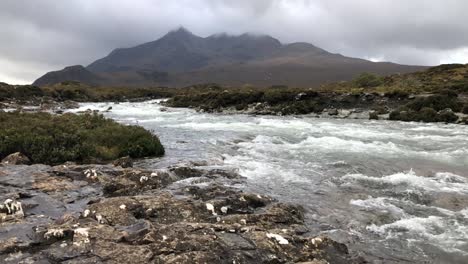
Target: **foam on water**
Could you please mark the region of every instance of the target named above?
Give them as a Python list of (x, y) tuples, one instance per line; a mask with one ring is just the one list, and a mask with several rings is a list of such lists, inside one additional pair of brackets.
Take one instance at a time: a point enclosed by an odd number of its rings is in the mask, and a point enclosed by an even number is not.
[(398, 201), (397, 199), (393, 198), (382, 197), (374, 198), (370, 197), (370, 198), (364, 200), (360, 199), (355, 200), (351, 200), (350, 203), (352, 205), (358, 206), (365, 209), (370, 210), (378, 210), (382, 212), (387, 213), (387, 212), (395, 216), (404, 217), (408, 216), (407, 215), (405, 211), (392, 203)]
[[(349, 204), (371, 213), (388, 214), (391, 216), (386, 218), (389, 223), (373, 223), (366, 226), (367, 230), (377, 235), (386, 240), (393, 239), (400, 241), (408, 241), (416, 245), (425, 245), (429, 244), (438, 248), (446, 252), (456, 253), (468, 256), (468, 208), (463, 209), (458, 211), (454, 211), (434, 206), (428, 206), (412, 202), (403, 198), (385, 197), (370, 197), (366, 199), (351, 199)], [(351, 181), (380, 183), (385, 184), (381, 187), (387, 190), (402, 185), (410, 191), (418, 190), (429, 193), (447, 193), (468, 194), (468, 179), (459, 175), (448, 173), (437, 173), (431, 177), (426, 177), (418, 176), (412, 171), (404, 173), (399, 173), (381, 177), (371, 177), (360, 174), (351, 174), (341, 178), (345, 181)]]
[(374, 224), (367, 226), (368, 230), (388, 239), (410, 239), (418, 244), (422, 242), (431, 244), (447, 252), (456, 252), (468, 256), (468, 230), (467, 221), (460, 220), (459, 216), (463, 215), (463, 213), (454, 213), (454, 216), (444, 217), (437, 216), (419, 217), (410, 217), (404, 218), (392, 223), (379, 226)]
[[(153, 164), (170, 164), (175, 161), (200, 160), (217, 160), (223, 163), (218, 166), (239, 169), (239, 173), (246, 178), (248, 191), (265, 192), (280, 199), (302, 204), (314, 217), (314, 225), (330, 226), (328, 230), (341, 230), (359, 238), (363, 246), (356, 249), (384, 258), (400, 254), (401, 259), (409, 259), (422, 262), (429, 261), (421, 252), (431, 253), (431, 246), (458, 255), (468, 254), (468, 203), (468, 176), (468, 126), (359, 120), (341, 120), (292, 117), (229, 115), (198, 113), (191, 109), (164, 108), (155, 101), (145, 102), (112, 104), (107, 103), (83, 104), (75, 112), (93, 109), (103, 111), (112, 106), (112, 110), (104, 115), (126, 124), (138, 124), (158, 134), (166, 149), (166, 156)], [(412, 242), (401, 246), (402, 241)]]
[(361, 174), (352, 174), (346, 175), (341, 179), (348, 182), (351, 181), (362, 183), (370, 182), (384, 185), (387, 184), (395, 186), (407, 186), (411, 188), (425, 191), (434, 192), (457, 193), (468, 194), (468, 179), (464, 177), (450, 173), (444, 172), (437, 173), (433, 176), (419, 176), (413, 171), (409, 171), (381, 177), (374, 177)]

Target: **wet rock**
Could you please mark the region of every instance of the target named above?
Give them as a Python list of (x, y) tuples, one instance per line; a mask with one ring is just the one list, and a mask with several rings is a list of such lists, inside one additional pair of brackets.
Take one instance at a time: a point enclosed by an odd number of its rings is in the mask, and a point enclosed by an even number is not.
[(387, 106), (383, 106), (379, 105), (380, 106), (376, 106), (372, 108), (372, 111), (377, 113), (378, 115), (382, 115), (390, 113), (389, 112), (389, 108)]
[(130, 170), (123, 170), (113, 174), (101, 174), (97, 179), (103, 185), (103, 191), (106, 196), (115, 196), (130, 195), (139, 193), (150, 190), (160, 189), (165, 187), (172, 183), (185, 178), (166, 171), (160, 171)]
[[(287, 263), (314, 261), (318, 263), (358, 263), (348, 252), (346, 246), (324, 237), (307, 236), (308, 231), (304, 224), (304, 210), (300, 206), (280, 203), (268, 196), (244, 192), (239, 189), (226, 186), (219, 182), (237, 180), (236, 173), (185, 166), (153, 171), (115, 167), (111, 165), (77, 165), (70, 164), (54, 167), (36, 166), (34, 175), (23, 184), (19, 183), (13, 188), (18, 188), (28, 195), (16, 195), (14, 199), (22, 199), (23, 204), (37, 204), (21, 210), (13, 199), (6, 201), (0, 208), (0, 214), (11, 216), (24, 210), (23, 217), (13, 221), (5, 222), (8, 226), (0, 226), (0, 259), (37, 263)], [(203, 184), (193, 184), (189, 181), (177, 182), (184, 179), (201, 177), (209, 180)], [(30, 176), (30, 166), (20, 166), (20, 172)], [(44, 206), (60, 208), (56, 210), (45, 210)], [(8, 174), (15, 170), (9, 169), (2, 173)]]
[(377, 112), (373, 111), (371, 112), (369, 112), (369, 119), (372, 120), (378, 120), (379, 118), (379, 116)]
[(79, 104), (77, 102), (68, 100), (62, 103), (62, 107), (65, 109), (74, 109), (79, 108)]
[(295, 100), (301, 100), (307, 96), (307, 94), (303, 92), (300, 93), (295, 96)]
[(200, 176), (201, 174), (199, 170), (195, 168), (186, 166), (178, 166), (170, 169), (170, 171), (177, 175), (178, 176), (185, 178), (196, 177)]
[(20, 219), (24, 217), (24, 213), (23, 208), (21, 202), (15, 201), (11, 199), (7, 199), (2, 203), (4, 204), (0, 204), (0, 223), (3, 222), (11, 220)]
[(372, 93), (365, 93), (363, 96), (363, 100), (366, 101), (373, 101), (375, 99), (376, 95)]
[(221, 242), (225, 244), (229, 249), (234, 250), (253, 250), (255, 249), (255, 245), (250, 241), (243, 237), (242, 235), (234, 233), (225, 233), (219, 232), (221, 233), (216, 234), (217, 238), (221, 240)]
[(113, 163), (114, 166), (119, 166), (123, 168), (129, 168), (133, 167), (133, 160), (128, 156), (117, 159)]
[(438, 112), (437, 121), (449, 123), (452, 123), (458, 120), (459, 118), (449, 107)]
[(339, 113), (337, 109), (333, 108), (334, 109), (329, 109), (328, 111), (328, 115), (333, 116), (337, 116)]
[(19, 152), (17, 152), (12, 154), (11, 154), (4, 158), (1, 163), (5, 164), (14, 165), (30, 165), (31, 163), (30, 159), (23, 154)]

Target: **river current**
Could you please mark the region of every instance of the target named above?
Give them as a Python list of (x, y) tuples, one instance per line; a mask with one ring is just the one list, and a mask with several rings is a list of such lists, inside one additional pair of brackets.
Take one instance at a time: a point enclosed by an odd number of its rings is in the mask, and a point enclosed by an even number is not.
[(85, 103), (75, 112), (90, 109), (105, 110), (111, 106), (112, 110), (104, 115), (126, 124), (137, 124), (153, 131), (158, 135), (166, 149), (166, 157), (141, 161), (139, 165), (148, 168), (155, 168), (171, 164), (190, 161), (208, 161), (209, 166), (236, 169), (247, 180), (238, 188), (270, 195), (281, 201), (299, 204), (305, 208), (308, 227), (315, 234), (320, 233), (347, 244), (352, 253), (361, 254), (372, 263), (468, 263), (468, 125), (408, 123), (385, 121), (333, 119), (322, 119), (304, 116), (294, 117), (231, 115), (198, 113), (190, 109), (163, 108), (156, 100), (136, 103)]

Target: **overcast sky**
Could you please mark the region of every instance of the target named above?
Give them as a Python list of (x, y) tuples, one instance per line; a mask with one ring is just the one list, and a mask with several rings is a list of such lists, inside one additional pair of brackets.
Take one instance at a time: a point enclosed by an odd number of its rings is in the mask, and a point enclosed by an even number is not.
[(157, 39), (172, 29), (182, 26), (202, 37), (221, 32), (240, 34), (246, 32), (267, 34), (277, 38), (284, 43), (305, 41), (335, 53), (374, 60), (417, 65), (434, 65), (442, 63), (468, 63), (468, 1), (464, 0), (0, 0), (0, 81), (12, 83), (30, 83), (48, 71), (57, 70), (69, 65), (81, 64), (85, 66), (97, 59), (105, 56), (114, 48), (132, 46)]

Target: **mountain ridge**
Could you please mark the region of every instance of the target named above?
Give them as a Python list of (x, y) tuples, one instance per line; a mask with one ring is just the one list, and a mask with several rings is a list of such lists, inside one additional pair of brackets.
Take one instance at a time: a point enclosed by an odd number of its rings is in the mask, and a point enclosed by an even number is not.
[(421, 66), (409, 66), (386, 62), (377, 63), (357, 58), (353, 58), (331, 53), (310, 43), (302, 42), (283, 44), (277, 39), (270, 36), (245, 33), (240, 35), (229, 35), (225, 33), (211, 35), (207, 37), (200, 37), (182, 27), (176, 30), (172, 30), (159, 39), (128, 48), (116, 48), (106, 56), (93, 62), (86, 67), (77, 68), (72, 72), (66, 68), (60, 71), (49, 72), (35, 81), (34, 85), (42, 86), (51, 85), (57, 82), (71, 80), (93, 85), (158, 86), (171, 86), (178, 87), (201, 83), (215, 82), (224, 85), (240, 85), (249, 84), (257, 86), (268, 86), (281, 84), (301, 87), (318, 85), (324, 82), (331, 82), (348, 80), (363, 72), (369, 72), (379, 74), (405, 73), (420, 70), (426, 68)]

